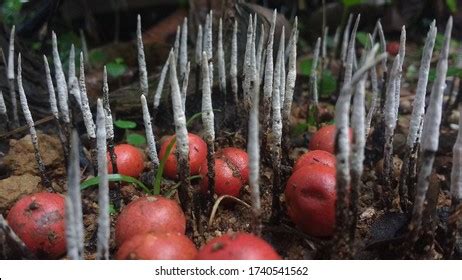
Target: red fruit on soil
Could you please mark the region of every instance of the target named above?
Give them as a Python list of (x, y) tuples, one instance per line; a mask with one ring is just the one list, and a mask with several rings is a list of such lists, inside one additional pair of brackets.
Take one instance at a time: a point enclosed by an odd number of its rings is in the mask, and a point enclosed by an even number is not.
[(242, 180), (243, 184), (247, 184), (249, 176), (248, 158), (248, 154), (243, 150), (238, 148), (233, 147), (229, 147), (221, 150), (216, 153), (217, 158), (221, 158), (231, 164), (239, 170), (240, 176)]
[(49, 193), (42, 192), (26, 196), (17, 201), (10, 210), (7, 219), (8, 223), (16, 234), (17, 234), (29, 249), (39, 257), (58, 258), (66, 253), (65, 228), (65, 221), (64, 214), (65, 200), (63, 196), (59, 194)]
[(152, 232), (156, 233), (177, 232), (183, 234), (185, 233), (186, 221), (184, 214), (179, 206), (175, 201), (159, 196), (149, 196), (145, 197), (142, 197), (130, 203), (123, 209), (118, 218), (115, 229), (115, 238), (117, 245), (121, 244), (135, 235)]
[[(140, 150), (133, 146), (128, 144), (121, 144), (115, 146), (114, 150), (117, 157), (116, 163), (117, 165), (118, 173), (124, 175), (134, 177), (139, 177), (142, 172), (144, 168), (144, 159), (142, 154)], [(107, 155), (107, 160), (108, 172), (112, 174), (113, 173), (112, 166), (109, 153)]]
[(399, 53), (400, 43), (396, 41), (390, 41), (392, 42), (388, 42), (386, 46), (386, 50), (390, 55), (395, 56)]
[(288, 214), (292, 221), (304, 232), (310, 235), (321, 237), (331, 236), (334, 233), (335, 219), (336, 183), (336, 172), (334, 168), (321, 165), (308, 165), (300, 168), (292, 174), (287, 183), (285, 191), (285, 198)]
[(199, 250), (198, 259), (201, 260), (280, 260), (281, 258), (271, 245), (262, 239), (249, 233), (237, 233), (227, 234), (213, 239)]
[[(321, 128), (314, 134), (310, 140), (309, 145), (309, 149), (312, 150), (321, 150), (326, 151), (332, 154), (335, 154), (335, 142), (336, 126), (334, 125), (328, 125)], [(352, 135), (352, 131), (350, 127), (349, 131), (349, 135), (350, 143), (353, 139)]]
[[(195, 175), (199, 174), (199, 169), (202, 163), (206, 160), (207, 152), (207, 145), (204, 140), (195, 134), (190, 133), (188, 134), (189, 146), (189, 153), (190, 175)], [(175, 143), (166, 161), (164, 169), (164, 173), (167, 178), (174, 179), (177, 177), (177, 171), (176, 148), (176, 143)], [(161, 144), (161, 148), (159, 154), (160, 159), (162, 159), (166, 153), (169, 143), (173, 140), (173, 136), (171, 136)]]
[(309, 151), (304, 154), (297, 160), (295, 164), (292, 172), (294, 172), (304, 166), (310, 165), (313, 164), (318, 164), (330, 167), (335, 168), (336, 164), (336, 157), (332, 154), (328, 152), (321, 150), (312, 150), (314, 151)]
[(184, 234), (178, 233), (148, 233), (144, 234), (138, 234), (124, 242), (117, 252), (116, 259), (123, 260), (123, 259), (138, 260), (194, 260), (197, 256), (197, 250), (194, 244)]
[[(242, 180), (239, 176), (238, 172), (235, 167), (231, 167), (225, 160), (218, 158), (215, 161), (215, 192), (218, 196), (227, 195), (238, 197), (241, 189), (243, 185)], [(201, 191), (206, 193), (208, 189), (208, 171), (207, 160), (202, 165), (200, 169), (200, 175), (202, 176), (201, 185)]]

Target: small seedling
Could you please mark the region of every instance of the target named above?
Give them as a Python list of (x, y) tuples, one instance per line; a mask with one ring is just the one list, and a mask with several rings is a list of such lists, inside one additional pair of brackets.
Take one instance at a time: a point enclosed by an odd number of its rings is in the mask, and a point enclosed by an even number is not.
[(143, 135), (130, 131), (137, 127), (137, 124), (134, 122), (126, 120), (116, 120), (114, 123), (115, 126), (121, 129), (124, 129), (124, 138), (126, 142), (130, 144), (138, 147), (142, 146), (146, 144), (146, 139)]

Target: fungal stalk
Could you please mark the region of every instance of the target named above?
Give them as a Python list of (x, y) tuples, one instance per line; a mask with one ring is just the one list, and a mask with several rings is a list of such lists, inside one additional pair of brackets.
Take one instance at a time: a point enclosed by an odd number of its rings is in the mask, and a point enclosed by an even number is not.
[(178, 61), (179, 63), (179, 54), (180, 40), (181, 32), (181, 28), (178, 24), (177, 28), (176, 35), (174, 43), (174, 49), (175, 65), (177, 68)]
[(74, 44), (71, 44), (71, 47), (69, 53), (68, 72), (68, 83), (70, 86), (71, 82), (71, 79), (75, 77), (76, 77), (75, 62), (75, 49)]
[(206, 33), (206, 37), (204, 34), (204, 44), (203, 51), (207, 52), (207, 57), (209, 65), (209, 78), (211, 82), (211, 86), (213, 86), (214, 77), (213, 58), (213, 31), (212, 33), (213, 25), (213, 12), (211, 9), (210, 12), (208, 16), (208, 22), (206, 22), (207, 28), (205, 31)]
[(239, 110), (238, 84), (237, 73), (237, 32), (238, 24), (236, 19), (234, 22), (233, 29), (231, 45), (230, 71), (231, 87), (235, 104), (236, 114), (238, 114)]
[(0, 89), (0, 116), (1, 114), (6, 122), (6, 126), (8, 130), (10, 126), (9, 118), (7, 112), (7, 110), (3, 95), (3, 93)]
[[(257, 74), (262, 72), (262, 61), (264, 61), (263, 56), (262, 58), (263, 52), (264, 43), (265, 35), (265, 31), (264, 24), (261, 24), (261, 30), (259, 39), (256, 52), (257, 70)], [(259, 83), (260, 85), (261, 81), (259, 81)]]
[(180, 80), (184, 80), (186, 75), (188, 59), (187, 47), (188, 29), (188, 19), (185, 17), (182, 25), (180, 39), (179, 60), (179, 66), (180, 74), (179, 76)]
[(294, 36), (298, 35), (294, 31), (293, 33), (294, 29), (296, 30), (298, 26), (298, 18), (296, 15), (294, 21), (292, 29), (292, 31), (290, 34), (287, 46), (285, 49), (285, 62), (287, 62), (289, 58), (290, 54), (290, 50), (291, 50), (293, 46), (292, 45), (294, 41)]
[(198, 94), (200, 90), (200, 82), (201, 62), (202, 58), (203, 40), (203, 31), (202, 26), (203, 25), (199, 24), (197, 33), (195, 51), (195, 90), (196, 94)]
[[(379, 94), (378, 82), (377, 73), (376, 67), (372, 67), (370, 71), (371, 85), (371, 99), (369, 109), (367, 113), (365, 129), (365, 139), (367, 140), (368, 136), (369, 136), (372, 120), (376, 112), (377, 105), (377, 101)], [(371, 34), (368, 34), (369, 42), (371, 48), (374, 44)]]
[(117, 157), (114, 150), (114, 130), (113, 125), (112, 112), (110, 106), (109, 95), (109, 91), (107, 75), (107, 69), (104, 65), (103, 72), (103, 85), (102, 89), (103, 95), (103, 106), (105, 110), (106, 122), (107, 144), (108, 151), (110, 156), (113, 173), (118, 173), (117, 162)]
[(219, 22), (218, 43), (218, 65), (219, 87), (221, 94), (222, 92), (222, 97), (224, 101), (224, 106), (223, 108), (225, 117), (226, 119), (226, 111), (227, 103), (226, 105), (227, 96), (226, 81), (225, 60), (224, 55), (223, 44), (222, 19), (220, 18)]
[(97, 124), (97, 145), (98, 179), (98, 204), (99, 208), (98, 215), (97, 248), (97, 259), (102, 260), (108, 260), (109, 258), (110, 221), (109, 212), (109, 188), (108, 179), (107, 158), (106, 120), (105, 113), (101, 99), (97, 99), (97, 116), (96, 120)]
[(202, 120), (205, 130), (205, 138), (207, 145), (207, 158), (208, 168), (207, 177), (208, 175), (209, 202), (213, 202), (213, 197), (215, 186), (215, 153), (214, 144), (215, 140), (214, 119), (214, 115), (212, 102), (209, 72), (207, 61), (207, 54), (203, 51), (202, 60), (202, 86)]
[(58, 99), (58, 104), (61, 115), (60, 116), (61, 120), (65, 123), (65, 133), (67, 140), (69, 137), (69, 133), (70, 119), (68, 101), (68, 90), (61, 62), (57, 44), (57, 39), (56, 35), (53, 30), (52, 35), (52, 47), (53, 59), (55, 71), (55, 75), (57, 87)]
[(353, 108), (351, 116), (351, 125), (353, 129), (354, 138), (355, 140), (352, 147), (351, 164), (350, 177), (351, 175), (351, 188), (350, 215), (351, 219), (350, 228), (350, 246), (351, 250), (354, 250), (354, 242), (357, 223), (359, 196), (362, 182), (361, 181), (361, 177), (363, 173), (363, 166), (365, 145), (366, 141), (365, 134), (365, 89), (367, 77), (365, 73), (357, 84), (355, 94), (353, 100)]
[(249, 155), (249, 182), (251, 194), (253, 221), (253, 232), (257, 235), (261, 235), (261, 210), (260, 189), (259, 182), (260, 176), (259, 172), (260, 166), (260, 152), (259, 129), (259, 89), (254, 82), (257, 80), (256, 66), (254, 62), (249, 69), (253, 82), (250, 91), (252, 94), (251, 105), (249, 117), (247, 150)]
[[(118, 173), (117, 160), (117, 156), (115, 152), (114, 131), (112, 113), (110, 106), (109, 95), (109, 90), (107, 76), (107, 70), (105, 65), (103, 71), (103, 85), (102, 89), (103, 93), (103, 98), (102, 100), (105, 113), (106, 135), (107, 141), (107, 148), (113, 173), (116, 174)], [(120, 192), (120, 186), (119, 182), (114, 182), (114, 186), (110, 191), (111, 200), (116, 208), (120, 208), (121, 201)]]
[(397, 121), (397, 114), (395, 113), (396, 107), (395, 103), (400, 101), (396, 99), (396, 89), (401, 57), (399, 53), (395, 58), (393, 64), (387, 85), (384, 113), (385, 129), (385, 137), (384, 150), (383, 163), (384, 169), (383, 180), (385, 196), (384, 198), (387, 207), (391, 207), (392, 195), (392, 189), (393, 155), (393, 139)]
[[(365, 73), (378, 62), (383, 59), (386, 54), (383, 54), (374, 59), (377, 49), (376, 45), (366, 57), (365, 62), (355, 73), (347, 84), (343, 84), (335, 109), (336, 139), (335, 143), (336, 157), (336, 189), (337, 195), (335, 216), (336, 221), (336, 226), (334, 238), (334, 252), (337, 254), (336, 257), (345, 258), (351, 253), (348, 249), (349, 239), (349, 232), (348, 227), (351, 223), (352, 219), (350, 215), (349, 207), (351, 199), (348, 191), (351, 179), (350, 172), (350, 143), (348, 135), (350, 106), (352, 89), (362, 78)], [(348, 63), (352, 63), (351, 58)]]
[(318, 110), (319, 106), (318, 101), (318, 63), (319, 59), (321, 42), (321, 38), (319, 37), (316, 42), (311, 70), (309, 83), (310, 83), (309, 87), (311, 92), (308, 113), (309, 114), (308, 118), (313, 118), (315, 121), (317, 127), (318, 124)]
[(399, 108), (400, 102), (401, 83), (402, 73), (402, 69), (404, 61), (405, 56), (406, 36), (406, 30), (404, 25), (402, 28), (400, 39), (400, 44), (399, 51), (400, 59), (399, 66), (395, 83), (396, 83), (395, 88), (395, 101), (396, 99), (395, 106), (395, 112), (396, 118), (398, 115)]
[(84, 255), (84, 232), (81, 195), (80, 186), (80, 179), (79, 140), (78, 133), (74, 130), (71, 135), (70, 155), (68, 165), (68, 173), (67, 177), (68, 183), (68, 192), (66, 198), (66, 237), (68, 258), (76, 260), (83, 259)]
[(138, 62), (139, 76), (140, 90), (143, 95), (147, 96), (149, 91), (148, 81), (148, 77), (146, 65), (146, 64), (143, 41), (142, 37), (141, 24), (141, 17), (138, 13), (137, 20), (137, 58)]
[(341, 55), (340, 57), (343, 64), (346, 64), (348, 48), (348, 45), (350, 40), (349, 38), (351, 26), (353, 18), (353, 16), (351, 13), (348, 18), (348, 20), (343, 33), (343, 38), (341, 48)]
[(186, 110), (185, 104), (186, 105), (187, 92), (189, 80), (190, 70), (190, 63), (189, 60), (187, 64), (186, 65), (186, 69), (183, 78), (182, 86), (181, 90), (181, 94), (183, 111), (187, 111)]
[(250, 14), (249, 18), (249, 22), (247, 32), (247, 38), (245, 51), (244, 58), (244, 67), (243, 65), (244, 78), (242, 86), (243, 90), (244, 107), (246, 112), (248, 112), (251, 105), (251, 96), (252, 92), (250, 90), (253, 76), (252, 78), (251, 68), (253, 67), (252, 62), (252, 57), (255, 56), (254, 48), (251, 47), (254, 46), (252, 39), (253, 39), (253, 30), (252, 17)]
[(451, 216), (456, 218), (448, 222), (448, 240), (449, 240), (446, 252), (445, 253), (447, 257), (451, 257), (453, 253), (456, 240), (457, 236), (457, 232), (460, 223), (460, 219), (457, 219), (457, 213), (458, 209), (460, 209), (462, 198), (462, 131), (462, 104), (459, 104), (459, 129), (456, 141), (453, 147), (453, 164), (451, 172), (451, 183), (450, 187), (451, 197)]
[[(407, 137), (403, 163), (400, 175), (399, 184), (400, 203), (403, 210), (406, 210), (408, 206), (409, 192), (413, 187), (415, 178), (417, 153), (418, 153), (418, 146), (420, 142), (420, 134), (423, 123), (423, 118), (425, 111), (425, 98), (427, 90), (428, 79), (433, 52), (437, 31), (435, 24), (435, 21), (433, 21), (428, 32), (425, 44), (423, 49), (419, 72), (419, 76), (417, 84), (416, 93), (413, 104), (413, 109), (410, 121), (408, 136)], [(415, 176), (410, 177), (411, 174)]]
[(281, 185), (281, 149), (282, 129), (281, 106), (281, 96), (280, 89), (284, 86), (281, 82), (281, 72), (283, 67), (285, 67), (284, 62), (284, 54), (285, 34), (284, 26), (281, 33), (274, 74), (272, 101), (272, 129), (269, 143), (272, 147), (272, 154), (271, 152), (273, 172), (272, 207), (273, 211), (272, 215), (273, 221), (279, 218), (281, 212), (281, 208), (279, 196), (282, 192)]
[(93, 167), (97, 169), (97, 160), (96, 141), (96, 137), (95, 126), (88, 99), (85, 81), (85, 77), (84, 62), (83, 54), (81, 51), (80, 56), (80, 75), (79, 84), (81, 96), (81, 109), (83, 116), (83, 118), (87, 133), (90, 143), (90, 150)]
[(355, 52), (355, 47), (356, 35), (360, 19), (360, 15), (358, 15), (356, 19), (355, 24), (351, 33), (350, 40), (349, 44), (348, 45), (345, 67), (344, 79), (343, 83), (346, 84), (350, 82), (352, 75), (354, 67), (356, 55)]
[(159, 160), (156, 148), (156, 143), (155, 138), (152, 127), (151, 118), (148, 107), (146, 97), (143, 95), (141, 95), (141, 101), (143, 113), (143, 117), (144, 123), (147, 142), (148, 146), (149, 156), (151, 160), (151, 163), (153, 167), (153, 170), (157, 170), (159, 165)]
[(424, 118), (422, 133), (421, 153), (422, 157), (420, 171), (419, 171), (413, 210), (411, 220), (409, 226), (409, 242), (414, 243), (418, 240), (422, 226), (422, 219), (426, 196), (429, 185), (430, 177), (436, 152), (438, 148), (439, 140), (439, 132), (441, 120), (443, 95), (444, 91), (448, 66), (448, 57), (450, 46), (452, 27), (452, 17), (450, 17), (447, 23), (444, 38), (444, 42), (437, 66), (436, 71), (436, 77), (431, 92), (429, 105)]
[(158, 85), (157, 86), (154, 98), (154, 102), (153, 106), (155, 111), (154, 112), (155, 115), (159, 106), (162, 94), (164, 88), (165, 80), (169, 66), (169, 62), (168, 58), (167, 60), (163, 66), (161, 72)]
[(7, 72), (8, 84), (10, 95), (10, 100), (12, 105), (13, 127), (18, 127), (19, 125), (18, 108), (16, 96), (15, 85), (14, 61), (15, 27), (13, 24), (10, 35), (9, 48), (8, 61)]
[[(290, 50), (288, 60), (288, 68), (286, 81), (285, 88), (285, 94), (284, 101), (282, 105), (282, 116), (283, 138), (282, 138), (284, 150), (289, 150), (290, 141), (289, 140), (290, 118), (294, 91), (297, 73), (296, 74), (297, 62), (297, 44), (298, 38), (297, 33), (298, 27), (296, 23), (293, 27), (291, 37), (292, 43), (289, 42)], [(285, 162), (288, 158), (287, 153), (284, 153)]]
[[(273, 74), (274, 70), (273, 53), (274, 38), (276, 22), (277, 12), (278, 11), (274, 10), (268, 36), (268, 41), (266, 49), (266, 60), (264, 80), (263, 91), (263, 113), (262, 111), (263, 117), (263, 130), (265, 135), (269, 135), (269, 125), (271, 110), (272, 103), (271, 102), (271, 96), (273, 92)], [(266, 149), (265, 144), (263, 144), (265, 149)]]
[(64, 130), (59, 119), (59, 113), (57, 105), (56, 95), (49, 65), (47, 58), (44, 54), (43, 56), (44, 64), (47, 83), (47, 86), (49, 95), (49, 99), (50, 109), (54, 117), (54, 121), (57, 129), (58, 130), (58, 134), (63, 150), (65, 159), (67, 159), (69, 153), (68, 148), (66, 144), (66, 138), (64, 132)]
[(338, 28), (337, 26), (333, 39), (333, 47), (331, 53), (331, 57), (334, 58), (336, 57), (336, 54), (339, 46), (341, 30), (340, 25)]
[(169, 78), (171, 89), (171, 96), (173, 107), (173, 111), (177, 143), (176, 148), (177, 154), (176, 154), (178, 165), (178, 171), (180, 182), (181, 182), (178, 191), (180, 200), (183, 210), (190, 216), (191, 211), (190, 206), (191, 198), (189, 194), (189, 185), (190, 187), (189, 178), (189, 148), (188, 133), (186, 125), (186, 120), (185, 113), (182, 109), (181, 95), (177, 77), (176, 66), (174, 53), (171, 50), (169, 57)]
[(34, 148), (34, 152), (42, 184), (45, 188), (51, 189), (52, 187), (51, 183), (46, 173), (45, 165), (43, 161), (42, 157), (40, 153), (38, 139), (34, 123), (28, 104), (25, 92), (24, 91), (22, 79), (22, 72), (21, 55), (19, 52), (18, 59), (17, 73), (18, 91), (20, 99), (20, 103), (23, 111), (23, 114), (27, 124), (31, 138), (32, 144)]

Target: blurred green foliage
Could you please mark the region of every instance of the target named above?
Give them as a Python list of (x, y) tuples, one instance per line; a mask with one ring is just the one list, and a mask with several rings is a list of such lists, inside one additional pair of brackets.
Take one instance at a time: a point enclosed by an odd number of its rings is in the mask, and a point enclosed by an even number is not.
[(5, 0), (5, 1), (1, 6), (1, 13), (3, 20), (6, 24), (10, 26), (19, 23), (22, 19), (20, 15), (21, 7), (22, 9), (22, 4), (21, 0)]
[(457, 0), (446, 0), (446, 4), (451, 12), (453, 13), (457, 12)]

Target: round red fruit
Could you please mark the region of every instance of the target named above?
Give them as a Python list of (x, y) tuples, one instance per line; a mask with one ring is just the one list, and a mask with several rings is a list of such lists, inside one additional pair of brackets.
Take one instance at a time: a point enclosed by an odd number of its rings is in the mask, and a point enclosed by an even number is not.
[[(116, 162), (119, 175), (120, 174), (133, 177), (139, 177), (142, 172), (144, 168), (144, 160), (143, 155), (140, 150), (133, 146), (128, 144), (122, 144), (115, 146), (114, 151), (117, 158)], [(107, 158), (108, 172), (113, 174), (113, 171), (109, 153), (108, 152)]]
[(330, 167), (335, 168), (336, 164), (336, 157), (332, 154), (328, 152), (321, 150), (312, 150), (314, 151), (309, 151), (304, 154), (297, 160), (295, 164), (292, 172), (294, 172), (304, 166), (310, 165), (313, 164), (318, 164)]
[(130, 203), (123, 209), (118, 218), (115, 229), (115, 239), (117, 244), (120, 245), (133, 236), (139, 234), (153, 232), (157, 233), (176, 232), (183, 234), (185, 233), (186, 221), (184, 214), (179, 206), (175, 201), (159, 196), (148, 196), (146, 197), (142, 197)]
[[(202, 163), (206, 161), (207, 151), (207, 145), (204, 140), (195, 134), (190, 133), (188, 134), (189, 146), (189, 155), (190, 175), (195, 175), (199, 174), (199, 170)], [(175, 143), (169, 155), (165, 164), (164, 171), (165, 177), (172, 179), (176, 179), (177, 175), (176, 145)], [(167, 149), (174, 136), (171, 136), (162, 143), (161, 148), (158, 156), (162, 159), (166, 153)]]
[[(321, 128), (314, 134), (310, 140), (309, 145), (309, 149), (312, 150), (322, 150), (328, 152), (332, 154), (335, 154), (335, 146), (336, 126), (334, 125), (328, 125)], [(353, 139), (352, 135), (352, 131), (350, 127), (349, 131), (349, 135), (350, 143)]]
[(392, 42), (388, 42), (386, 46), (386, 50), (390, 55), (395, 56), (399, 53), (400, 43), (396, 41), (390, 41)]
[(63, 196), (59, 194), (47, 193), (43, 192), (26, 196), (16, 202), (9, 212), (7, 219), (8, 223), (13, 230), (31, 251), (39, 257), (52, 258), (56, 258), (60, 257), (66, 253), (65, 228), (65, 222), (64, 213), (65, 201)]
[(285, 191), (285, 198), (288, 214), (292, 221), (304, 232), (312, 236), (323, 237), (331, 236), (334, 233), (335, 219), (336, 183), (336, 173), (334, 168), (321, 165), (309, 165), (300, 168), (292, 174), (287, 183)]
[(239, 171), (242, 182), (245, 184), (248, 182), (249, 174), (248, 159), (248, 155), (244, 150), (237, 148), (233, 147), (229, 147), (221, 150), (217, 152), (217, 158), (221, 158), (230, 164), (231, 164)]
[[(241, 189), (243, 185), (242, 181), (236, 168), (227, 162), (220, 158), (215, 158), (215, 192), (218, 196), (227, 195), (238, 197)], [(201, 184), (201, 188), (202, 192), (206, 193), (208, 189), (208, 171), (207, 160), (202, 165), (200, 169), (200, 174), (202, 177)]]
[(116, 259), (121, 260), (127, 259), (134, 260), (194, 260), (197, 256), (197, 250), (194, 244), (184, 234), (178, 233), (146, 233), (136, 235), (123, 243), (116, 255)]
[(231, 233), (213, 239), (199, 250), (198, 259), (201, 260), (279, 260), (281, 258), (273, 248), (272, 246), (262, 239), (251, 234), (247, 233)]

